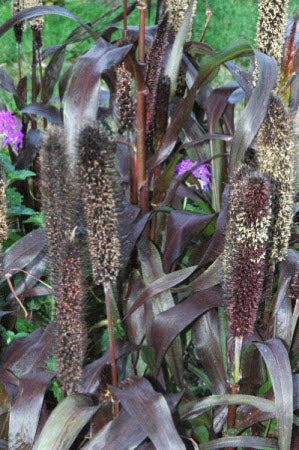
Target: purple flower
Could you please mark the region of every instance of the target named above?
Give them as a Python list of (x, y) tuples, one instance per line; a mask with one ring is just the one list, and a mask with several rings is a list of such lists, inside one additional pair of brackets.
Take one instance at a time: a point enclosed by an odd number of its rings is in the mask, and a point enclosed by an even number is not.
[(18, 151), (19, 148), (22, 148), (23, 133), (21, 131), (22, 126), (17, 117), (12, 115), (11, 111), (6, 111), (2, 110), (0, 113), (0, 139), (2, 139), (2, 144), (5, 148), (9, 144), (13, 145), (13, 151)]
[(198, 179), (199, 182), (202, 190), (209, 190), (208, 185), (210, 180), (211, 174), (208, 168), (211, 165), (205, 164), (198, 165), (197, 161), (193, 162), (189, 159), (185, 159), (187, 160), (182, 160), (176, 167), (174, 173), (174, 175), (180, 175), (190, 170), (194, 167), (192, 171), (193, 176)]

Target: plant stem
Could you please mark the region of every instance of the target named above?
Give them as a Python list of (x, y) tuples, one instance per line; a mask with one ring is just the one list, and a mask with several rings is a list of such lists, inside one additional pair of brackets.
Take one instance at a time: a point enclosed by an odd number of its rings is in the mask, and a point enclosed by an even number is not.
[(226, 347), (226, 333), (227, 335), (226, 325), (225, 308), (223, 307), (219, 307), (218, 310), (219, 317), (220, 331), (220, 341), (222, 357), (223, 365), (225, 370), (226, 378), (228, 372), (227, 368)]
[(127, 0), (123, 0), (123, 23), (124, 31), (123, 29), (124, 38), (127, 39)]
[[(146, 160), (145, 149), (145, 99), (146, 91), (144, 83), (144, 77), (143, 70), (140, 70), (136, 80), (137, 86), (137, 102), (136, 125), (137, 164), (137, 180), (139, 195), (139, 205), (143, 214), (148, 211), (148, 189), (146, 179), (146, 175), (145, 164)], [(140, 1), (138, 4), (139, 12), (139, 29), (138, 52), (139, 63), (144, 66), (145, 56), (145, 18), (146, 4)]]
[(21, 46), (19, 42), (17, 43), (18, 59), (18, 69), (19, 81), (20, 81), (22, 77), (21, 72), (21, 56), (20, 52), (21, 50)]
[[(235, 339), (235, 343), (234, 366), (234, 382), (231, 387), (231, 394), (233, 395), (238, 394), (239, 390), (240, 368), (240, 360), (243, 338), (243, 336), (236, 336)], [(229, 405), (228, 407), (227, 428), (228, 430), (235, 427), (236, 411), (237, 405)], [(230, 447), (226, 450), (231, 450), (234, 448)]]
[[(110, 282), (104, 282), (105, 301), (106, 305), (106, 309), (108, 324), (109, 341), (110, 349), (111, 368), (112, 380), (112, 385), (117, 387), (117, 370), (116, 363), (115, 350), (113, 332), (113, 320), (111, 308), (110, 295)], [(113, 414), (115, 418), (119, 412), (119, 406), (118, 401), (112, 393), (113, 407)]]
[[(41, 91), (41, 99), (44, 104), (45, 102), (44, 91), (43, 80), (42, 67), (41, 56), (40, 47), (38, 47), (38, 60), (40, 77)], [(48, 119), (44, 118), (43, 119), (44, 130), (48, 129), (47, 128), (47, 120)]]
[[(35, 103), (37, 95), (36, 94), (36, 68), (37, 64), (36, 55), (36, 46), (33, 34), (32, 35), (32, 103)], [(32, 128), (35, 129), (37, 128), (37, 124), (35, 118), (37, 116), (33, 115), (32, 116)]]

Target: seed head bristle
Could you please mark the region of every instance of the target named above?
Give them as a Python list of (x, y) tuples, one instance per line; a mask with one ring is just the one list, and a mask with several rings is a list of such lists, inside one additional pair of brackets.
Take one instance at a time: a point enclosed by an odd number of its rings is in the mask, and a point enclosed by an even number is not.
[[(284, 43), (288, 4), (288, 0), (260, 0), (258, 5), (259, 15), (257, 23), (256, 36), (256, 48), (263, 53), (274, 58), (277, 62), (279, 68), (280, 68)], [(280, 72), (277, 77), (280, 78)]]
[(116, 71), (118, 76), (117, 83), (115, 104), (116, 110), (115, 119), (118, 125), (119, 133), (124, 133), (125, 131), (129, 131), (134, 128), (135, 114), (135, 108), (133, 96), (133, 91), (132, 78), (129, 72), (126, 68), (124, 63), (117, 66)]
[(271, 256), (275, 261), (282, 261), (287, 256), (288, 245), (291, 232), (292, 214), (294, 191), (294, 161), (295, 147), (292, 129), (292, 121), (290, 115), (279, 97), (272, 95), (270, 101), (267, 113), (264, 121), (257, 135), (258, 149), (257, 153), (259, 166), (261, 173), (267, 176), (275, 185), (275, 195), (273, 199), (274, 205), (273, 211), (274, 215), (273, 246)]
[(58, 363), (58, 378), (61, 383), (63, 389), (68, 395), (77, 391), (82, 377), (82, 371), (87, 340), (83, 309), (83, 290), (82, 286), (80, 253), (74, 242), (62, 242), (60, 267), (60, 271), (58, 275), (58, 287), (56, 297), (56, 303), (55, 318), (57, 330), (56, 349), (56, 356)]
[(227, 224), (226, 239), (224, 253), (224, 289), (228, 302), (228, 308), (230, 327), (235, 336), (242, 336), (253, 331), (257, 316), (258, 309), (262, 296), (265, 276), (267, 247), (269, 243), (269, 231), (271, 223), (271, 188), (268, 179), (251, 169), (242, 166), (237, 172), (232, 184), (229, 202), (229, 215)]
[(145, 82), (148, 89), (148, 93), (146, 97), (146, 127), (145, 134), (146, 148), (149, 153), (154, 150), (155, 131), (156, 119), (156, 111), (161, 99), (157, 95), (162, 75), (163, 62), (165, 53), (169, 30), (168, 12), (163, 18), (156, 32), (147, 52), (146, 60), (147, 64), (147, 69), (145, 78)]
[[(25, 29), (25, 21), (24, 21), (14, 25), (14, 30), (15, 38), (17, 43), (21, 43), (24, 29)], [(24, 4), (23, 0), (12, 0), (11, 3), (11, 11), (12, 15), (14, 15), (24, 9)]]
[[(166, 0), (165, 4), (166, 6), (166, 10), (169, 11), (172, 29), (175, 35), (177, 33), (184, 18), (190, 3), (190, 0)], [(190, 40), (192, 32), (192, 20), (190, 26), (187, 37), (187, 40)], [(194, 16), (196, 9), (197, 1), (195, 0), (193, 6), (193, 11), (192, 16)]]
[(107, 133), (103, 128), (96, 125), (87, 125), (80, 134), (79, 142), (80, 160), (80, 171), (82, 187), (82, 199), (88, 243), (91, 260), (94, 279), (97, 284), (115, 280), (119, 271), (120, 261), (120, 243), (118, 229), (117, 196), (115, 188), (115, 178), (113, 175), (113, 157), (115, 153), (115, 148)]
[[(33, 37), (35, 42), (38, 47), (42, 47), (42, 38), (41, 33), (44, 23), (44, 18), (43, 16), (39, 16), (28, 20), (28, 22), (33, 32)], [(41, 0), (23, 0), (24, 9), (26, 9), (39, 6), (43, 6), (43, 1)]]

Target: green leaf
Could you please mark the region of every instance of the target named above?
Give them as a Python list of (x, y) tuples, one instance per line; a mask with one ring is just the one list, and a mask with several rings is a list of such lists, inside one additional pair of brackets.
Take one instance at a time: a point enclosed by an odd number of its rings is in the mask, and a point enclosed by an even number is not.
[(13, 181), (18, 180), (24, 180), (28, 178), (28, 177), (35, 176), (35, 173), (31, 171), (27, 170), (16, 170), (12, 164), (8, 155), (0, 152), (0, 159), (1, 165), (4, 171), (4, 172), (8, 179), (8, 183), (7, 184)]

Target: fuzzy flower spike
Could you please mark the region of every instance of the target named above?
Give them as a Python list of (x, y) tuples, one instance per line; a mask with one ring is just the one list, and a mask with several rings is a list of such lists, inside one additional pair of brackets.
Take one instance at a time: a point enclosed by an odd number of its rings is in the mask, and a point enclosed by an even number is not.
[(0, 113), (0, 136), (2, 145), (5, 147), (9, 144), (13, 146), (13, 151), (18, 151), (22, 146), (23, 134), (21, 131), (22, 126), (17, 117), (12, 115), (11, 111), (6, 111), (2, 110)]

